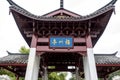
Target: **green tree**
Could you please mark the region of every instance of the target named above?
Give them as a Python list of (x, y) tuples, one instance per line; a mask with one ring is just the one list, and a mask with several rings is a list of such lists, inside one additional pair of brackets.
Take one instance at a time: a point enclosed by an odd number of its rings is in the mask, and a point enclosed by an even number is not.
[(7, 70), (3, 68), (0, 68), (0, 75), (6, 75), (13, 76), (14, 74)]
[(28, 49), (24, 46), (22, 46), (19, 51), (20, 53), (25, 54), (29, 54), (30, 50), (31, 49)]
[(76, 74), (72, 74), (71, 78), (68, 80), (76, 80), (75, 75)]
[(67, 73), (57, 72), (51, 72), (48, 77), (48, 80), (65, 80), (65, 79), (67, 75)]
[(70, 78), (70, 80), (76, 80), (75, 77), (71, 77), (73, 78)]
[(114, 72), (109, 75), (108, 80), (112, 80), (113, 77), (119, 75), (120, 77), (120, 70)]
[(3, 68), (0, 68), (0, 75), (7, 75), (12, 79), (10, 80), (15, 80), (15, 74)]
[(59, 73), (60, 80), (67, 80), (65, 79), (67, 75), (67, 74), (68, 73)]

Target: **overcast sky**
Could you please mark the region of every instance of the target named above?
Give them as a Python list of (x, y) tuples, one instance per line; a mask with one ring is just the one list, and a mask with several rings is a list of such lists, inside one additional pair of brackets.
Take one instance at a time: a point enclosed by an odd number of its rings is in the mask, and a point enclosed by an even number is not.
[[(11, 13), (9, 16), (9, 6), (10, 6), (7, 1), (8, 0), (0, 0), (0, 56), (4, 56), (7, 55), (6, 51), (14, 52), (18, 52), (21, 46), (25, 46), (28, 47), (26, 43), (21, 35), (19, 31), (12, 15)], [(116, 4), (115, 3), (116, 8), (115, 9), (116, 13), (115, 15), (113, 14), (105, 31), (94, 48), (94, 53), (112, 53), (120, 50), (120, 0), (118, 0)], [(36, 15), (42, 15), (54, 10), (58, 9), (60, 6), (60, 0), (12, 0), (20, 6), (27, 10), (28, 11)], [(95, 11), (100, 8), (112, 0), (64, 0), (64, 8), (76, 13), (80, 14), (81, 15), (86, 15), (91, 13)]]

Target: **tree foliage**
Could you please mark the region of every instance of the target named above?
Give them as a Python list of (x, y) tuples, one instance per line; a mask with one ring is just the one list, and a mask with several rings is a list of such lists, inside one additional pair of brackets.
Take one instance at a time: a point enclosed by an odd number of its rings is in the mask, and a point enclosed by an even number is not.
[(13, 78), (14, 75), (15, 74), (3, 68), (0, 68), (0, 75), (5, 75), (12, 76)]
[(28, 49), (24, 46), (22, 46), (19, 51), (20, 53), (25, 54), (29, 54), (30, 50), (31, 49)]
[(120, 77), (120, 70), (114, 72), (109, 75), (108, 80), (112, 80), (113, 77), (119, 75)]
[(67, 73), (63, 73), (53, 72), (49, 74), (48, 79), (49, 80), (65, 80), (65, 79), (67, 75)]

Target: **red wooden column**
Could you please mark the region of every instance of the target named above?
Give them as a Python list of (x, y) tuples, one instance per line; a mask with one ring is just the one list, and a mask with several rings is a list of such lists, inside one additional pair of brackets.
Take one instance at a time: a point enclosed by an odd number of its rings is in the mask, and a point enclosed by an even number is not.
[(38, 38), (39, 37), (35, 34), (33, 34), (31, 44), (30, 48), (31, 46), (30, 51), (28, 61), (26, 73), (25, 78), (25, 80), (38, 80), (39, 69), (40, 61), (40, 56), (36, 54), (36, 50)]
[(89, 48), (93, 48), (92, 43), (91, 37), (89, 33), (86, 37), (86, 47)]
[(85, 56), (83, 56), (83, 60), (84, 70), (85, 76), (85, 80), (98, 80), (98, 78), (96, 68), (94, 56), (93, 49), (92, 42), (90, 34), (86, 35), (86, 43), (87, 51), (87, 55)]
[(37, 47), (38, 37), (36, 34), (33, 34), (32, 37), (32, 39), (30, 47), (32, 48), (36, 48)]

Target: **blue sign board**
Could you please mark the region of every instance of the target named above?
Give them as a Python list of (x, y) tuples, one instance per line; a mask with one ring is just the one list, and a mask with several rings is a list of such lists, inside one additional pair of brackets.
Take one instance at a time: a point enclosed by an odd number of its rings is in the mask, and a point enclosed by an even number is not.
[(49, 44), (50, 43), (50, 45), (49, 45), (51, 49), (52, 48), (73, 48), (73, 38), (71, 37), (50, 37), (49, 41), (50, 40)]

